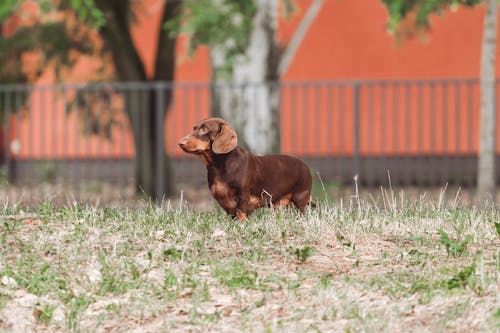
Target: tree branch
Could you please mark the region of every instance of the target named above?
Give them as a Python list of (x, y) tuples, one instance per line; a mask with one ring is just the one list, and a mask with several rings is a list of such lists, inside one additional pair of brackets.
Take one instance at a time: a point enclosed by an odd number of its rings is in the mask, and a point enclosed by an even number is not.
[(146, 80), (146, 74), (144, 66), (134, 45), (129, 28), (130, 11), (129, 4), (125, 6), (125, 1), (119, 0), (98, 0), (95, 5), (104, 13), (106, 20), (105, 24), (99, 31), (108, 47), (111, 52), (115, 67), (116, 73), (121, 81), (142, 81)]
[(155, 65), (154, 80), (171, 82), (174, 78), (175, 64), (175, 57), (177, 34), (170, 34), (170, 30), (164, 27), (165, 23), (170, 21), (181, 13), (182, 4), (182, 0), (172, 1), (173, 0), (168, 0), (164, 7), (157, 46), (156, 58)]
[(319, 12), (325, 0), (313, 0), (313, 3), (309, 7), (287, 47), (285, 49), (278, 65), (278, 75), (281, 76), (286, 72), (294, 57), (296, 53), (310, 26)]

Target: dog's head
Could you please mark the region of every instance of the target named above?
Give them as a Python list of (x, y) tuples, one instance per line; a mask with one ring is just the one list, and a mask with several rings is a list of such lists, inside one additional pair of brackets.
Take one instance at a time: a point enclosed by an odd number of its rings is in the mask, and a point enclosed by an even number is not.
[(178, 144), (185, 152), (192, 154), (202, 154), (208, 152), (219, 154), (226, 154), (236, 148), (237, 144), (237, 137), (235, 132), (226, 121), (220, 118), (210, 118), (201, 121), (193, 126), (193, 132), (182, 138)]

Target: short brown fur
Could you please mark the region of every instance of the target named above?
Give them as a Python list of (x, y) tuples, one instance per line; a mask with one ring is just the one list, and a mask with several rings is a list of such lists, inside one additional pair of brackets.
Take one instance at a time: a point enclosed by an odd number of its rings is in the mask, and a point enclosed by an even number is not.
[(245, 220), (255, 209), (266, 206), (283, 207), (293, 203), (302, 212), (308, 204), (316, 205), (310, 201), (312, 178), (306, 164), (297, 158), (285, 155), (277, 155), (257, 156), (243, 149), (237, 145), (237, 135), (226, 121), (220, 118), (210, 118), (199, 122), (193, 128), (193, 132), (180, 140), (179, 145), (185, 152), (199, 156), (206, 165), (207, 169), (208, 184), (212, 195), (227, 213), (238, 220)]

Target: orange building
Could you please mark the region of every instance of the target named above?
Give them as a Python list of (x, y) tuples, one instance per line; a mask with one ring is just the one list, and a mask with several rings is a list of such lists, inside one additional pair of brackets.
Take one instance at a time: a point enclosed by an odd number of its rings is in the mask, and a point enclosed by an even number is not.
[[(477, 152), (479, 103), (477, 84), (459, 83), (450, 88), (438, 82), (432, 96), (428, 85), (420, 89), (418, 83), (388, 83), (387, 91), (379, 87), (362, 86), (355, 92), (348, 81), (345, 88), (328, 87), (332, 83), (326, 83), (309, 96), (302, 93), (292, 98), (300, 89), (284, 88), (282, 95), (282, 151), (301, 155), (353, 154), (354, 150), (366, 155), (423, 154), (469, 154)], [(462, 8), (431, 18), (432, 29), (427, 34), (397, 43), (386, 30), (387, 12), (380, 0), (327, 0), (307, 33), (282, 81), (286, 83), (296, 81), (427, 79), (477, 78), (479, 73), (484, 8), (480, 6), (474, 9)], [(83, 138), (76, 114), (66, 115), (62, 101), (43, 96), (42, 92), (38, 91), (31, 96), (31, 111), (21, 118), (11, 133), (21, 143), (17, 158), (75, 158), (130, 157), (134, 154), (131, 136), (127, 131), (117, 130), (115, 134), (121, 140), (104, 141), (97, 137)], [(177, 139), (188, 130), (199, 117), (208, 115), (209, 103), (208, 93), (203, 91), (198, 103), (191, 102), (185, 91), (176, 92), (175, 102), (167, 116), (166, 131), (167, 151), (175, 155), (182, 154), (176, 145)], [(159, 21), (158, 1), (146, 0), (132, 32), (133, 38), (148, 73), (152, 73)], [(186, 56), (184, 40), (180, 39), (178, 46), (178, 60), (175, 82), (208, 82), (210, 74), (208, 55), (206, 48), (200, 48), (191, 59)], [(280, 20), (279, 40), (286, 41), (290, 39), (311, 0), (297, 0), (299, 13), (288, 20)], [(430, 142), (430, 130), (411, 125), (407, 131), (386, 130), (386, 128), (406, 128), (410, 120), (424, 124), (432, 123), (437, 132), (434, 142)], [(304, 121), (305, 117), (315, 119), (299, 129), (301, 141), (298, 146), (289, 131), (296, 121)], [(89, 59), (81, 59), (74, 73), (79, 81), (83, 80), (92, 63)], [(412, 113), (394, 118), (387, 115), (396, 113), (407, 103)], [(329, 107), (328, 98), (343, 99), (344, 107)], [(355, 129), (355, 117), (359, 119), (359, 142), (354, 142), (352, 133)], [(342, 136), (333, 136), (331, 121), (342, 127)], [(39, 83), (53, 82), (53, 76), (49, 71), (40, 79)], [(358, 94), (359, 115), (353, 114), (354, 93)], [(473, 115), (465, 115), (465, 104), (473, 108)], [(308, 133), (312, 131), (317, 135), (316, 143), (308, 138)], [(303, 105), (306, 110), (293, 112), (295, 105)], [(411, 96), (409, 101), (400, 100), (398, 96)], [(52, 110), (48, 118), (41, 110)], [(472, 139), (462, 138), (461, 133), (466, 133)], [(466, 92), (475, 98), (468, 102)], [(319, 107), (314, 106), (319, 98)], [(46, 136), (43, 140), (33, 139)], [(497, 76), (500, 69), (497, 64)]]

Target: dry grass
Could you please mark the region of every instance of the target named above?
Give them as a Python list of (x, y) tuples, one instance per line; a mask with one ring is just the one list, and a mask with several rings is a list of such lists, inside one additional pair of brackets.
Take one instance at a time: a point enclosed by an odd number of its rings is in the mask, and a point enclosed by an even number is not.
[(382, 191), (379, 196), (369, 195), (326, 201), (317, 208), (301, 215), (292, 210), (260, 210), (245, 223), (231, 221), (217, 209), (203, 212), (186, 207), (182, 202), (167, 203), (161, 208), (149, 206), (132, 209), (70, 205), (59, 208), (50, 203), (43, 203), (35, 209), (22, 211), (21, 207), (4, 204), (0, 221), (0, 331), (78, 332), (208, 332), (321, 332), (342, 331), (391, 332), (412, 331), (491, 332), (500, 330), (500, 238), (495, 227), (500, 220), (500, 210), (493, 204), (477, 207), (462, 206), (453, 195), (443, 194), (434, 201), (421, 196), (408, 201), (405, 195)]

